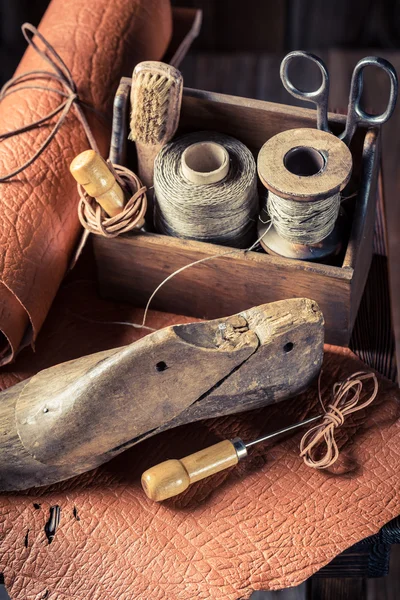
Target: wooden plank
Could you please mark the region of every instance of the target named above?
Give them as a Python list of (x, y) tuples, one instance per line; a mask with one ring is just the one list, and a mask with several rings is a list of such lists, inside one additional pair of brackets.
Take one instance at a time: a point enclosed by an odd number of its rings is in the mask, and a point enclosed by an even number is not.
[(352, 290), (350, 316), (350, 331), (353, 328), (371, 264), (372, 256), (376, 206), (377, 183), (379, 166), (379, 148), (377, 140), (379, 139), (377, 131), (371, 130), (366, 136), (363, 154), (363, 171), (357, 198), (356, 211), (354, 216), (352, 230), (343, 266), (351, 266), (355, 272), (352, 282)]
[(215, 52), (217, 49), (217, 43), (219, 35), (217, 28), (217, 3), (212, 0), (174, 0), (170, 3), (174, 6), (179, 7), (202, 9), (203, 15), (203, 19), (200, 38), (196, 43), (196, 48), (210, 52)]
[(194, 8), (174, 8), (172, 12), (173, 26), (173, 35), (167, 50), (163, 58), (163, 62), (170, 64), (178, 68), (189, 50), (193, 42), (200, 32), (202, 21), (202, 15), (201, 11)]
[[(315, 128), (315, 112), (311, 110), (263, 101), (207, 92), (185, 88), (184, 92), (179, 132), (207, 129), (211, 127), (215, 130), (226, 134), (235, 136), (252, 149), (259, 150), (270, 137), (285, 130), (300, 127)], [(329, 118), (332, 125), (338, 127), (343, 127), (345, 119), (342, 115), (330, 113)]]
[(356, 578), (316, 578), (314, 577), (308, 581), (308, 587), (307, 589), (306, 600), (366, 600), (366, 594), (367, 590), (366, 585), (366, 579), (360, 577)]
[[(363, 148), (359, 150), (362, 152), (362, 168), (356, 182), (352, 183), (356, 185), (356, 201), (351, 232), (345, 258), (343, 262), (343, 267), (362, 268), (368, 272), (372, 254), (373, 244), (374, 227), (376, 212), (376, 200), (379, 165), (379, 154), (380, 150), (379, 139), (379, 135), (377, 130), (371, 130), (366, 133)], [(364, 273), (360, 273), (364, 278)]]
[[(175, 313), (210, 319), (237, 313), (256, 305), (292, 297), (310, 297), (318, 303), (324, 314), (326, 325), (326, 339), (329, 343), (348, 344), (348, 309), (350, 298), (351, 269), (342, 269), (335, 267), (310, 263), (302, 263), (254, 252), (235, 251), (232, 256), (220, 256), (186, 269), (162, 287), (155, 297), (151, 307)], [(156, 288), (168, 275), (192, 262), (232, 251), (224, 247), (150, 234), (139, 234), (135, 236), (106, 239), (96, 235), (93, 241), (101, 293), (107, 297), (121, 297), (137, 306), (145, 306), (150, 296)]]

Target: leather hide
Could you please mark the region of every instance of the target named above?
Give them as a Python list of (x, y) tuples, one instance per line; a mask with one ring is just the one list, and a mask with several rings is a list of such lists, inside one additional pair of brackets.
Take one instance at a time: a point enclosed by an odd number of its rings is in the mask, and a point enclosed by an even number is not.
[[(160, 504), (149, 501), (140, 487), (140, 474), (148, 467), (167, 458), (178, 458), (216, 442), (239, 435), (244, 441), (319, 411), (315, 386), (298, 398), (257, 411), (185, 426), (153, 437), (92, 472), (51, 487), (0, 496), (0, 569), (4, 574), (7, 588), (12, 600), (64, 599), (73, 600), (145, 600), (149, 598), (178, 600), (205, 599), (232, 600), (248, 598), (253, 590), (287, 588), (305, 580), (347, 547), (373, 533), (400, 512), (400, 458), (399, 393), (396, 387), (380, 376), (380, 395), (371, 407), (348, 418), (338, 437), (341, 454), (339, 463), (329, 471), (316, 471), (305, 466), (298, 455), (301, 432), (287, 439), (255, 447), (237, 467), (191, 486), (185, 494)], [(113, 321), (140, 322), (143, 311), (97, 299), (94, 285), (78, 267), (73, 281), (64, 284), (40, 335), (35, 356), (29, 348), (22, 351), (16, 363), (3, 369), (1, 383), (5, 388), (51, 364), (133, 341), (141, 334), (131, 327), (109, 323)], [(326, 399), (331, 384), (365, 366), (348, 350), (326, 346), (322, 393)], [(61, 521), (53, 542), (49, 546), (44, 530), (51, 505), (61, 506)], [(148, 325), (159, 327), (190, 319), (152, 312)], [(80, 520), (74, 517), (75, 506)]]
[[(77, 214), (78, 195), (75, 182), (69, 172), (69, 165), (75, 155), (89, 147), (84, 131), (72, 108), (66, 121), (54, 140), (33, 165), (11, 180), (0, 184), (0, 365), (11, 361), (20, 346), (34, 341), (41, 327), (67, 268), (81, 229)], [(136, 63), (143, 60), (158, 60), (163, 56), (171, 36), (171, 12), (169, 0), (97, 0), (89, 3), (82, 0), (53, 0), (38, 29), (55, 48), (71, 71), (81, 99), (110, 119), (113, 99), (121, 76), (130, 76)], [(30, 123), (44, 116), (60, 104), (60, 96), (50, 92), (25, 89), (6, 97), (0, 106), (0, 132), (6, 132)], [(5, 140), (0, 145), (0, 174), (4, 175), (24, 163), (49, 135), (49, 125)], [(102, 155), (107, 155), (110, 131), (99, 118), (86, 111)], [(36, 69), (49, 70), (50, 66), (29, 47), (17, 70), (17, 74)], [(56, 86), (53, 81), (38, 79), (29, 84)]]

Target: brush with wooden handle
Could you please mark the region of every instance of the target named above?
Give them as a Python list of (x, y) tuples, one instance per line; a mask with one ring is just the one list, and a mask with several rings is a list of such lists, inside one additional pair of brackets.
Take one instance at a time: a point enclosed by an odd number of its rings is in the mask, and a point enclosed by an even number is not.
[[(183, 88), (183, 79), (180, 71), (170, 65), (161, 62), (147, 61), (138, 64), (133, 71), (131, 93), (131, 109), (130, 132), (129, 139), (136, 142), (139, 178), (148, 189), (153, 185), (154, 161), (160, 149), (171, 140), (177, 129), (179, 122)], [(148, 212), (152, 216), (152, 206)]]

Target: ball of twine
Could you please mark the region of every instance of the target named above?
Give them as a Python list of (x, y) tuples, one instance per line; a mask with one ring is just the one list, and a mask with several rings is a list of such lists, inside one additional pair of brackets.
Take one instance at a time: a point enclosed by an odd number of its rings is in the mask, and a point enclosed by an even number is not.
[(78, 209), (78, 213), (79, 219), (83, 227), (90, 232), (99, 235), (110, 238), (114, 238), (121, 234), (128, 232), (143, 225), (147, 206), (146, 188), (135, 174), (125, 167), (107, 161), (108, 166), (125, 193), (129, 198), (122, 211), (117, 216), (109, 217), (95, 199), (88, 195), (82, 186), (78, 184), (78, 190), (80, 198)]
[[(256, 220), (258, 212), (258, 201), (256, 171), (256, 164), (250, 150), (239, 141), (227, 135), (207, 131), (188, 134), (173, 141), (162, 148), (155, 161), (154, 181), (155, 201), (155, 222), (157, 231), (166, 235), (246, 249), (256, 238)], [(223, 146), (229, 154), (230, 166), (228, 175), (221, 182), (197, 185), (186, 179), (182, 171), (181, 160), (184, 152), (189, 146), (199, 142), (215, 142)]]

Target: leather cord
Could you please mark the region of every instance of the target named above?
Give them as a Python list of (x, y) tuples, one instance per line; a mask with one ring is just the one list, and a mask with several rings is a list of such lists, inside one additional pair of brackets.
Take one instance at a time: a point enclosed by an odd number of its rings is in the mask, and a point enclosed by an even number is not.
[[(87, 108), (104, 118), (99, 112), (82, 101), (79, 97), (76, 86), (70, 71), (60, 56), (53, 47), (32, 24), (26, 23), (22, 25), (22, 32), (28, 44), (49, 64), (53, 71), (37, 70), (28, 71), (9, 80), (0, 91), (0, 102), (10, 95), (25, 89), (34, 89), (57, 94), (64, 99), (56, 108), (43, 117), (20, 128), (0, 134), (0, 141), (13, 137), (40, 127), (51, 120), (54, 116), (59, 116), (52, 130), (37, 151), (24, 163), (13, 171), (0, 176), (0, 182), (4, 182), (19, 174), (35, 162), (52, 141), (63, 124), (72, 106), (83, 127), (89, 143), (92, 149), (98, 152), (97, 144), (83, 111), (83, 107)], [(61, 88), (29, 83), (38, 80), (49, 80), (55, 83), (61, 84)], [(43, 43), (44, 49), (39, 48), (34, 39), (34, 35)]]
[[(83, 111), (84, 107), (96, 113), (99, 117), (104, 118), (104, 116), (79, 98), (77, 87), (67, 66), (54, 48), (33, 25), (26, 23), (22, 25), (22, 32), (27, 42), (50, 66), (53, 71), (37, 70), (29, 71), (14, 77), (7, 82), (0, 91), (0, 102), (10, 95), (25, 89), (31, 89), (58, 94), (63, 100), (56, 108), (43, 117), (25, 126), (0, 135), (0, 141), (4, 140), (41, 127), (59, 114), (57, 121), (45, 140), (35, 153), (24, 163), (13, 171), (0, 176), (0, 182), (4, 182), (19, 174), (35, 162), (49, 145), (62, 126), (70, 110), (73, 106), (77, 116), (83, 127), (91, 148), (99, 154), (99, 149)], [(115, 217), (109, 218), (93, 198), (89, 197), (82, 187), (78, 185), (80, 200), (78, 208), (78, 215), (81, 223), (87, 231), (109, 237), (113, 237), (132, 230), (142, 222), (147, 206), (146, 189), (135, 174), (120, 165), (112, 165), (108, 162), (109, 166), (117, 180), (126, 192), (131, 196), (121, 213)], [(53, 87), (30, 82), (40, 80), (50, 80), (62, 87)], [(85, 233), (71, 264), (75, 263), (86, 240), (87, 235)], [(41, 49), (34, 40), (35, 35), (45, 47)]]
[[(311, 428), (302, 438), (300, 444), (300, 454), (307, 466), (318, 469), (328, 468), (336, 462), (339, 456), (339, 450), (335, 438), (335, 430), (344, 424), (346, 416), (363, 409), (372, 403), (378, 394), (378, 380), (374, 373), (361, 371), (354, 373), (342, 382), (333, 384), (332, 395), (332, 402), (325, 409), (321, 394), (321, 371), (318, 382), (318, 395), (319, 401), (325, 414), (321, 423)], [(369, 380), (373, 381), (373, 390), (367, 399), (360, 403), (364, 382)], [(325, 453), (321, 455), (321, 450), (324, 443), (326, 447)]]
[(109, 161), (107, 161), (108, 166), (123, 189), (130, 198), (125, 205), (121, 213), (113, 217), (108, 217), (104, 211), (94, 198), (90, 197), (80, 184), (78, 184), (78, 190), (80, 197), (80, 201), (78, 207), (78, 213), (79, 219), (83, 227), (89, 232), (101, 235), (105, 237), (112, 238), (132, 230), (139, 227), (143, 224), (147, 206), (146, 188), (135, 174), (126, 168), (120, 165), (113, 164)]

